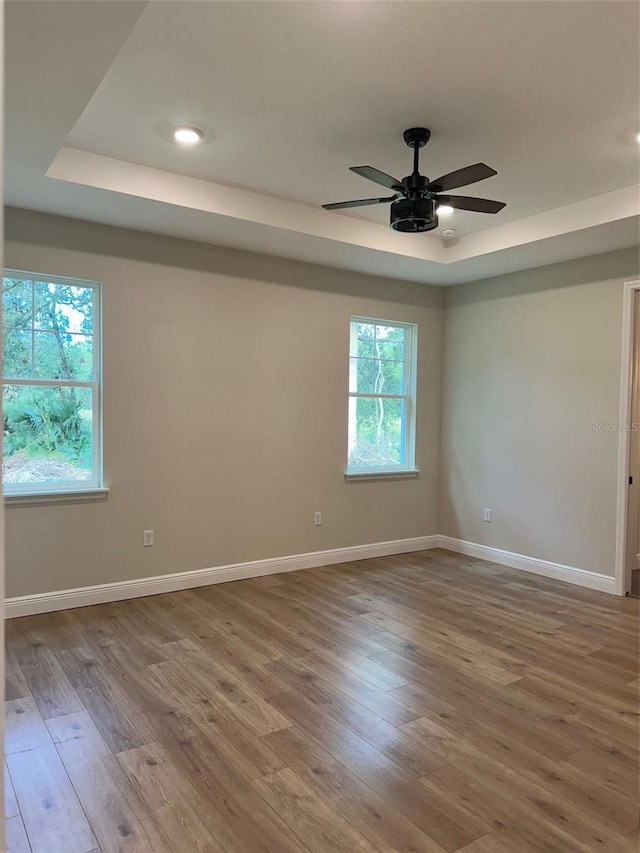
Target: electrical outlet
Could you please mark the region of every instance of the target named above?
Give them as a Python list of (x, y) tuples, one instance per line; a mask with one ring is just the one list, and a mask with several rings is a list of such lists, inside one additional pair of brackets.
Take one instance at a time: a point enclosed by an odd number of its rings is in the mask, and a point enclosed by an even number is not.
[(143, 533), (143, 547), (154, 546), (154, 530), (145, 530)]
[(314, 525), (317, 526), (322, 525), (322, 513), (320, 512), (315, 512), (314, 515)]
[(492, 510), (489, 508), (484, 508), (484, 522), (491, 523), (492, 517)]

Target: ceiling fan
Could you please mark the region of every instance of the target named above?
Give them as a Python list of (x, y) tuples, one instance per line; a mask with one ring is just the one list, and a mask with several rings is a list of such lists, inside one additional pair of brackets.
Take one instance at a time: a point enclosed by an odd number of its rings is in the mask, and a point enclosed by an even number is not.
[(326, 211), (387, 203), (391, 203), (390, 226), (397, 231), (417, 233), (432, 230), (438, 226), (437, 205), (446, 205), (458, 209), (484, 213), (496, 214), (505, 207), (505, 203), (481, 198), (443, 194), (447, 191), (486, 179), (498, 173), (483, 163), (478, 163), (447, 174), (432, 181), (419, 173), (419, 150), (427, 144), (431, 134), (429, 129), (417, 127), (405, 130), (403, 135), (405, 143), (414, 150), (412, 174), (399, 180), (371, 166), (360, 166), (350, 167), (351, 171), (394, 191), (394, 195), (380, 198), (364, 199), (321, 205)]

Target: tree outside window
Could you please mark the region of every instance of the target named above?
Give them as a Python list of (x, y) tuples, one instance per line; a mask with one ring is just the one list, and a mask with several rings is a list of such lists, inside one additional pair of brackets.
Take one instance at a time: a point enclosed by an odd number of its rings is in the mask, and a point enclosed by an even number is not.
[(347, 472), (356, 473), (412, 469), (414, 463), (414, 417), (415, 357), (416, 327), (411, 324), (401, 324), (362, 318), (352, 318), (350, 340), (348, 457)]
[(4, 359), (3, 377), (4, 431), (3, 482), (7, 494), (16, 493), (92, 488), (100, 485), (99, 312), (99, 284), (7, 271), (3, 279), (3, 313)]

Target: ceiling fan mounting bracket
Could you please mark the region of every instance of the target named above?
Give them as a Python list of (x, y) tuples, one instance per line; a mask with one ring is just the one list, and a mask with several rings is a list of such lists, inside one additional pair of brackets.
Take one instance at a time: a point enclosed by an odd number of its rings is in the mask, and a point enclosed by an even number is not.
[(404, 131), (403, 136), (405, 142), (407, 146), (420, 148), (425, 146), (429, 140), (431, 133), (429, 129), (421, 127), (414, 127), (416, 128), (411, 128)]

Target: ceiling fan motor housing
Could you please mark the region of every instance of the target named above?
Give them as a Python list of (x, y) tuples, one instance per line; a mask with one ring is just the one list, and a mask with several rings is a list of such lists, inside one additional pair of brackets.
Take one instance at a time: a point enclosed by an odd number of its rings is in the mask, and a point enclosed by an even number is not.
[(438, 227), (438, 218), (436, 212), (436, 202), (430, 198), (419, 197), (417, 198), (401, 198), (391, 203), (390, 218), (390, 224), (393, 229), (402, 232), (410, 232), (415, 233), (429, 231)]

